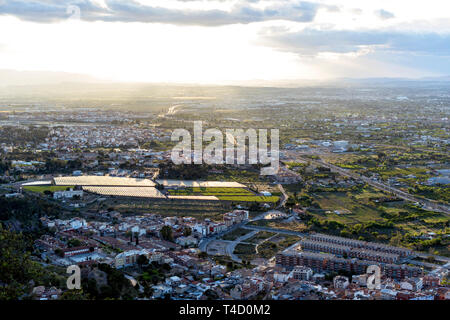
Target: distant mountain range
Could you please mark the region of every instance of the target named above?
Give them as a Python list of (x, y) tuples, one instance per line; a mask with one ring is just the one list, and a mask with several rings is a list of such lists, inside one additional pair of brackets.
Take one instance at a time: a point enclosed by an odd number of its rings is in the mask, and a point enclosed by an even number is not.
[[(343, 78), (324, 80), (309, 80), (305, 79), (291, 80), (260, 80), (256, 79), (252, 80), (236, 81), (222, 81), (216, 84), (218, 85), (247, 86), (252, 87), (295, 87), (329, 85), (381, 85), (408, 84), (420, 82), (426, 83), (431, 82), (450, 82), (450, 76), (445, 76), (441, 77), (427, 77), (415, 79), (403, 78)], [(0, 70), (0, 87), (15, 86), (30, 86), (55, 85), (67, 83), (77, 84), (94, 84), (92, 83), (102, 84), (115, 83), (96, 78), (88, 75), (64, 72), (30, 71)], [(189, 85), (196, 85), (193, 83), (183, 83)], [(177, 85), (177, 83), (170, 83), (170, 85)]]

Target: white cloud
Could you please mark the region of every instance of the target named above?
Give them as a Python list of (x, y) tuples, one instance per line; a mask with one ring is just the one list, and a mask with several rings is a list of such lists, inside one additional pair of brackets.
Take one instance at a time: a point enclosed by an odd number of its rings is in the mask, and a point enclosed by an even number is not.
[[(27, 70), (64, 71), (89, 74), (114, 80), (165, 81), (206, 81), (260, 79), (284, 79), (363, 75), (388, 76), (396, 72), (398, 76), (443, 73), (450, 73), (450, 3), (439, 0), (412, 0), (407, 2), (387, 0), (371, 1), (349, 0), (216, 0), (60, 0), (4, 0), (0, 0), (0, 30), (9, 30), (0, 34), (0, 68)], [(79, 6), (81, 21), (69, 21), (66, 9), (69, 4)]]
[(170, 7), (159, 5), (147, 5), (134, 0), (104, 0), (103, 6), (94, 1), (84, 0), (73, 1), (69, 0), (59, 1), (21, 1), (7, 0), (0, 8), (0, 14), (15, 16), (23, 20), (38, 22), (52, 22), (64, 20), (68, 18), (66, 10), (69, 5), (79, 7), (81, 14), (81, 19), (87, 21), (126, 22), (165, 23), (180, 25), (191, 25), (216, 26), (239, 23), (244, 24), (256, 22), (275, 20), (284, 20), (298, 22), (312, 22), (321, 5), (312, 2), (302, 1), (282, 1), (272, 3), (262, 8), (253, 5), (251, 1), (237, 1), (229, 11), (217, 8), (211, 9), (193, 9)]
[(376, 10), (375, 13), (376, 16), (383, 20), (386, 20), (390, 19), (395, 18), (395, 14), (392, 13), (388, 11), (381, 9), (380, 10)]

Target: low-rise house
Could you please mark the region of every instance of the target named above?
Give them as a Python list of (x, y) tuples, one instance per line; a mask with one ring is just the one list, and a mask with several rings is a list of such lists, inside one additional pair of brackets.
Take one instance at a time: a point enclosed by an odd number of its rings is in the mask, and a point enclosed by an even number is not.
[(68, 199), (72, 199), (75, 197), (83, 198), (83, 190), (73, 190), (71, 187), (69, 190), (57, 191), (56, 190), (53, 194), (53, 198), (56, 199), (60, 199), (64, 198)]
[(422, 278), (405, 278), (400, 284), (401, 289), (411, 291), (419, 291), (421, 290), (423, 286), (423, 282)]
[(94, 251), (98, 248), (94, 247), (86, 246), (78, 246), (80, 247), (75, 247), (62, 249), (63, 257), (70, 257), (83, 254), (89, 253)]
[(292, 272), (292, 278), (296, 280), (303, 280), (308, 281), (312, 278), (313, 274), (313, 270), (311, 268), (302, 266), (295, 266)]
[(335, 289), (346, 289), (349, 285), (349, 280), (347, 277), (343, 276), (336, 276), (333, 280), (333, 285)]
[(144, 255), (148, 258), (150, 255), (148, 251), (144, 249), (142, 250), (131, 250), (123, 252), (119, 254), (115, 257), (115, 261), (114, 263), (116, 268), (121, 268), (129, 266), (131, 266), (137, 263), (137, 259), (140, 255)]
[(172, 293), (172, 289), (170, 286), (161, 284), (152, 287), (153, 289), (153, 299), (162, 298), (166, 295), (170, 295)]
[(198, 242), (198, 239), (194, 238), (196, 237), (191, 236), (185, 237), (183, 236), (176, 239), (176, 243), (184, 247), (185, 246), (197, 246)]

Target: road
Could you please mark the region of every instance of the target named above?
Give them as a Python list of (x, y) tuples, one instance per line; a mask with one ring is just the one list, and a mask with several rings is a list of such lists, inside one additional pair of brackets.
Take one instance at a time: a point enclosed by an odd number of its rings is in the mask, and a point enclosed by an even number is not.
[(240, 224), (235, 226), (231, 229), (224, 233), (207, 238), (202, 240), (199, 245), (199, 249), (203, 252), (207, 252), (207, 247), (212, 241), (217, 240), (225, 234), (239, 228), (247, 229), (252, 231), (232, 241), (219, 240), (227, 243), (226, 250), (227, 255), (230, 256), (233, 261), (241, 263), (242, 261), (238, 256), (233, 253), (237, 245), (252, 237), (261, 231), (265, 231), (279, 234), (294, 235), (292, 236), (305, 237), (306, 234), (290, 230), (280, 229), (258, 226), (251, 226), (244, 224)]
[(242, 228), (250, 230), (259, 231), (264, 231), (276, 233), (284, 234), (302, 237), (305, 237), (306, 235), (307, 234), (295, 231), (283, 229), (278, 229), (267, 227), (258, 226), (254, 226), (244, 225), (246, 226), (242, 226)]
[(393, 187), (381, 182), (375, 181), (369, 178), (339, 167), (326, 162), (322, 160), (317, 160), (303, 159), (301, 160), (307, 161), (311, 161), (311, 163), (328, 168), (333, 172), (339, 173), (344, 176), (350, 177), (354, 179), (359, 179), (363, 181), (369, 185), (373, 187), (389, 193), (393, 194), (399, 198), (405, 200), (424, 204), (425, 209), (437, 211), (450, 215), (450, 209), (447, 205), (440, 204), (428, 199), (419, 198), (415, 197), (408, 193)]
[(241, 263), (243, 261), (238, 256), (234, 254), (234, 251), (236, 247), (239, 243), (252, 237), (258, 233), (260, 231), (253, 231), (251, 232), (246, 234), (232, 241), (227, 245), (226, 249), (228, 256), (230, 256), (233, 261)]
[(284, 207), (286, 202), (287, 202), (288, 198), (288, 196), (285, 191), (283, 186), (280, 184), (278, 184), (278, 187), (282, 194), (282, 198), (279, 205), (278, 204), (277, 209)]
[(418, 252), (416, 252), (416, 255), (421, 258), (424, 259), (428, 259), (426, 258), (432, 257), (437, 260), (443, 262), (450, 263), (450, 258), (442, 256), (435, 255), (426, 253)]

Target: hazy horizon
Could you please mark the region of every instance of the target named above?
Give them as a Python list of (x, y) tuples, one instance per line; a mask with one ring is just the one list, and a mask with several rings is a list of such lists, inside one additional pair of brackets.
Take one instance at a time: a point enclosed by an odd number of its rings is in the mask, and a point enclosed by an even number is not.
[(66, 72), (35, 70), (37, 71), (0, 69), (0, 87), (40, 86), (72, 84), (81, 85), (113, 85), (117, 84), (132, 85), (148, 85), (199, 86), (233, 86), (266, 87), (287, 87), (285, 88), (308, 86), (333, 85), (372, 84), (379, 84), (397, 82), (426, 82), (431, 81), (450, 82), (450, 76), (409, 78), (405, 77), (362, 77), (358, 78), (348, 77), (331, 78), (323, 79), (278, 79), (272, 80), (258, 79), (236, 80), (232, 79), (212, 82), (190, 81), (127, 81), (102, 79), (86, 74)]

